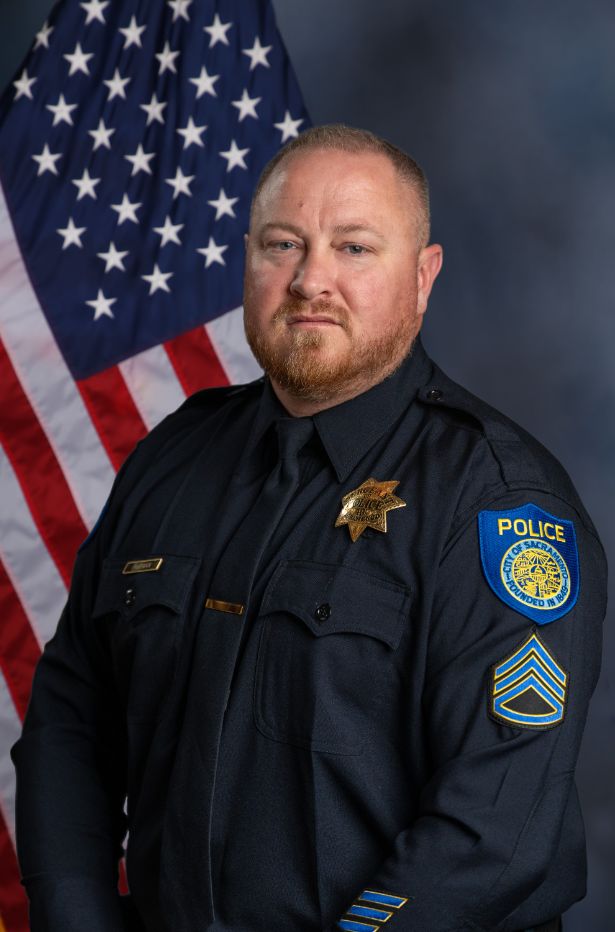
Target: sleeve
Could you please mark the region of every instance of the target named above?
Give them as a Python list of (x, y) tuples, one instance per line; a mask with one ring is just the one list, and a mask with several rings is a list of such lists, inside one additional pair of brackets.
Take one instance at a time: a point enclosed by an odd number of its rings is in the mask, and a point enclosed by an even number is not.
[(558, 497), (532, 491), (504, 495), (476, 511), (448, 542), (437, 574), (430, 621), (427, 667), (423, 695), (424, 724), (430, 760), (429, 777), (421, 790), (418, 818), (394, 839), (390, 855), (361, 887), (334, 928), (354, 932), (377, 932), (385, 921), (388, 932), (525, 929), (558, 916), (585, 892), (584, 836), (574, 785), (574, 771), (589, 703), (599, 672), (602, 622), (605, 608), (606, 567), (600, 542), (575, 511)]
[(69, 598), (53, 639), (47, 644), (36, 670), (22, 736), (11, 751), (17, 772), (17, 842), (22, 877), (30, 902), (31, 932), (119, 932), (124, 929), (122, 900), (118, 893), (118, 866), (125, 832), (124, 801), (125, 748), (121, 714), (113, 686), (105, 645), (90, 621), (91, 608), (112, 506), (78, 553)]

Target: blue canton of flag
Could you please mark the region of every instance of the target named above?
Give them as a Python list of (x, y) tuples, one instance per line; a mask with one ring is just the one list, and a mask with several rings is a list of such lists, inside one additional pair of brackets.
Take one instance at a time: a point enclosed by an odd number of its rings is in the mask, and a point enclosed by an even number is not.
[(280, 146), (308, 125), (307, 116), (268, 1), (258, 0), (113, 0), (67, 1), (57, 4), (49, 21), (39, 33), (26, 65), (5, 95), (0, 108), (0, 147), (3, 151), (2, 180), (16, 235), (40, 304), (74, 378), (81, 380), (242, 304), (243, 235), (247, 229), (250, 196), (261, 169)]

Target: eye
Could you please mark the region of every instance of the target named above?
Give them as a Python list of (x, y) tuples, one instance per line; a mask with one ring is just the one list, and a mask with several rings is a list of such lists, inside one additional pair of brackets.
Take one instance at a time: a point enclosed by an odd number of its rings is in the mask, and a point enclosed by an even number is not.
[(279, 241), (270, 244), (272, 248), (273, 248), (279, 251), (289, 251), (297, 247), (292, 241)]
[(349, 254), (355, 256), (359, 256), (364, 254), (368, 252), (367, 248), (359, 244), (350, 243), (352, 244), (347, 244), (344, 248)]

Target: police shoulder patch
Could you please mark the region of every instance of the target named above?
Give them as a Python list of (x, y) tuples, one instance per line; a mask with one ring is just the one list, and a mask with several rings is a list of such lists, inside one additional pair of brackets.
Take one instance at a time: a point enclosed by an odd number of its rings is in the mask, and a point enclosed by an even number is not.
[(564, 720), (569, 677), (534, 630), (513, 652), (491, 668), (489, 692), (489, 713), (496, 721), (520, 728), (543, 729), (554, 727)]
[(479, 513), (478, 520), (481, 561), (486, 580), (495, 594), (507, 605), (541, 625), (554, 621), (570, 611), (577, 601), (579, 590), (579, 575), (578, 554), (574, 526), (571, 521), (555, 517), (532, 503), (514, 509), (499, 511), (486, 510)]

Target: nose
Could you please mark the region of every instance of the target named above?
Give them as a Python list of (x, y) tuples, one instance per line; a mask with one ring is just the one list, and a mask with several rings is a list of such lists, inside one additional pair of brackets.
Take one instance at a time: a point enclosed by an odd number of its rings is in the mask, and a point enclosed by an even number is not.
[(335, 277), (334, 267), (332, 257), (324, 250), (313, 249), (307, 250), (301, 263), (296, 267), (294, 276), (291, 282), (289, 289), (292, 294), (306, 300), (312, 300), (319, 297), (329, 297), (333, 293)]

